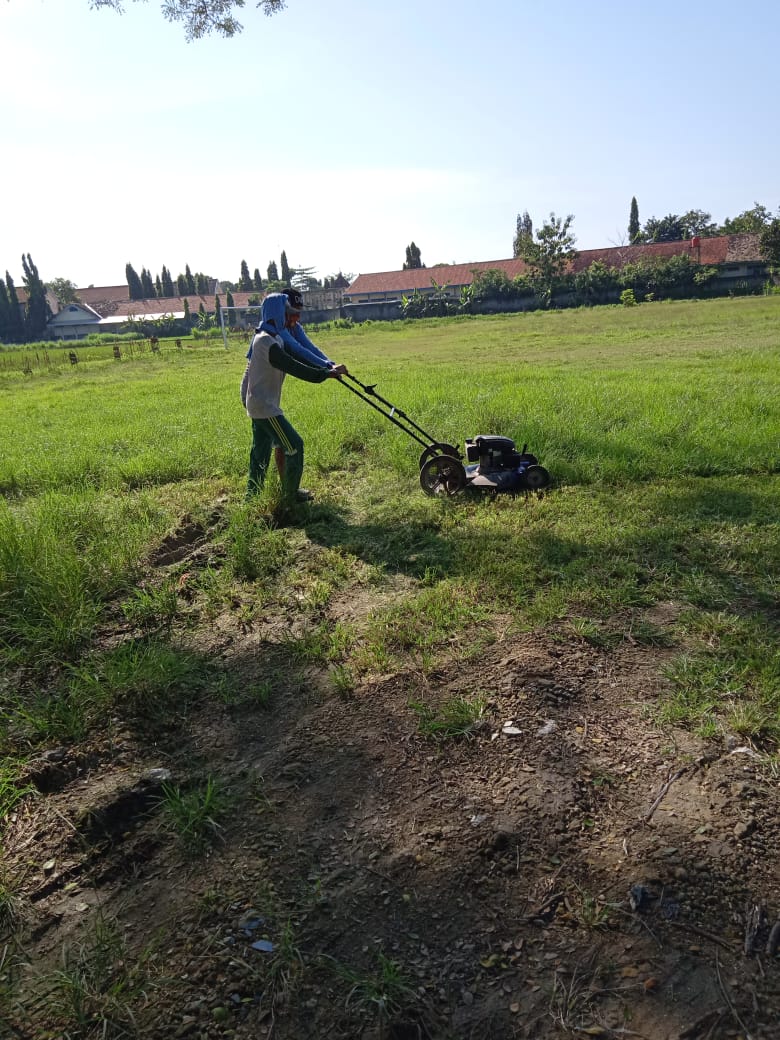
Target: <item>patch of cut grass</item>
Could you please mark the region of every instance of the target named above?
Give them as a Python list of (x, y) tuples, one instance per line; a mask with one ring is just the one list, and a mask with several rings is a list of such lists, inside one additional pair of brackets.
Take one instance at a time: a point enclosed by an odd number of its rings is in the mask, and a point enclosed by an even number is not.
[(483, 727), (487, 706), (487, 698), (481, 695), (475, 695), (471, 697), (454, 697), (445, 702), (440, 708), (435, 709), (425, 703), (412, 701), (409, 706), (418, 718), (418, 730), (423, 736), (441, 740), (472, 736)]

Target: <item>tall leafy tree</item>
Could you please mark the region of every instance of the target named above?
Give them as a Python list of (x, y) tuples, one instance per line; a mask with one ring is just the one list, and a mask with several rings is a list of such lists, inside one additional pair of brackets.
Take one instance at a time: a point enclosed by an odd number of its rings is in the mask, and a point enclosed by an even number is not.
[(759, 243), (762, 254), (774, 268), (780, 268), (780, 218), (775, 218), (768, 224), (764, 228), (760, 233)]
[(403, 265), (403, 270), (416, 269), (424, 268), (426, 266), (422, 263), (421, 256), (421, 252), (413, 240), (406, 248), (406, 260)]
[(241, 263), (239, 283), (239, 290), (247, 292), (251, 291), (253, 287), (253, 283), (246, 260), (242, 260)]
[(232, 292), (228, 289), (226, 293), (226, 307), (231, 308), (235, 307), (234, 299), (232, 295)]
[(530, 216), (527, 210), (522, 214), (518, 214), (516, 225), (516, 233), (513, 242), (513, 257), (518, 257), (520, 254), (521, 243), (523, 239), (533, 239), (533, 224)]
[(280, 260), (280, 267), (281, 279), (285, 285), (290, 285), (292, 273), (287, 260), (286, 252), (282, 249)]
[(628, 227), (628, 233), (629, 243), (634, 244), (638, 243), (641, 238), (641, 230), (640, 226), (638, 204), (635, 196), (631, 198), (630, 211)]
[(132, 264), (126, 263), (126, 276), (129, 292), (129, 296), (131, 300), (139, 300), (144, 298), (144, 289), (140, 278), (133, 268)]
[(191, 316), (190, 309), (189, 300), (185, 295), (184, 299), (183, 314), (183, 321), (185, 325), (189, 328), (191, 325)]
[(255, 268), (253, 275), (253, 287), (257, 292), (262, 291), (263, 287), (263, 282), (258, 268)]
[(23, 280), (27, 291), (27, 300), (25, 320), (25, 333), (28, 340), (33, 341), (39, 340), (45, 337), (47, 323), (52, 315), (46, 297), (46, 287), (39, 275), (38, 270), (29, 253), (22, 256), (24, 276)]
[(194, 283), (192, 291), (189, 289), (188, 282), (185, 274), (180, 273), (177, 277), (176, 287), (177, 289), (177, 294), (181, 297), (186, 296), (190, 291), (194, 292)]
[(186, 288), (186, 292), (194, 294), (196, 291), (196, 282), (188, 264), (185, 267)]
[(199, 272), (195, 275), (196, 289), (197, 294), (204, 295), (209, 291), (209, 281), (208, 276), (201, 272)]
[(52, 292), (61, 306), (77, 302), (78, 298), (78, 287), (69, 279), (58, 277), (46, 283), (46, 287)]
[[(161, 9), (164, 17), (171, 22), (180, 22), (184, 25), (185, 36), (188, 41), (198, 39), (213, 33), (226, 37), (231, 37), (241, 32), (243, 27), (233, 14), (245, 6), (245, 0), (162, 0)], [(285, 0), (256, 0), (256, 7), (262, 10), (268, 17), (286, 8)], [(91, 0), (91, 7), (112, 9), (121, 14), (124, 9), (124, 0)]]
[(221, 323), (221, 304), (219, 296), (215, 294), (215, 306), (214, 310), (215, 324), (219, 326)]
[(163, 291), (163, 287), (160, 275), (158, 273), (155, 278), (155, 293), (156, 297), (161, 298), (165, 295)]
[(546, 306), (550, 307), (555, 292), (567, 268), (578, 254), (574, 248), (576, 238), (570, 229), (574, 218), (571, 214), (564, 218), (559, 218), (551, 211), (549, 222), (545, 221), (541, 228), (537, 230), (535, 239), (522, 239), (520, 257), (527, 265), (531, 273), (531, 279), (538, 294)]
[(766, 207), (756, 202), (753, 208), (745, 211), (734, 218), (727, 218), (722, 225), (721, 232), (725, 235), (743, 233), (760, 233), (767, 227), (772, 220), (772, 215)]
[(644, 241), (651, 243), (681, 241), (687, 237), (686, 228), (682, 217), (675, 214), (670, 214), (660, 219), (653, 217), (646, 222), (643, 235)]
[(688, 211), (680, 217), (685, 233), (684, 237), (691, 238), (696, 236), (703, 237), (711, 237), (717, 235), (718, 227), (712, 220), (711, 214), (701, 210), (697, 209)]
[(269, 282), (279, 282), (279, 275), (277, 266), (275, 261), (273, 260), (269, 262), (267, 269), (267, 277)]

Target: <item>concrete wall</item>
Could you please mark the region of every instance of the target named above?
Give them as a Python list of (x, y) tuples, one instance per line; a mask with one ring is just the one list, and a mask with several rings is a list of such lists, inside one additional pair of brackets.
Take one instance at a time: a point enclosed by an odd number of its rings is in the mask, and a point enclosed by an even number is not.
[(348, 318), (357, 323), (368, 321), (388, 321), (400, 319), (402, 315), (401, 305), (400, 301), (384, 301), (375, 303), (345, 304), (342, 309), (344, 317)]

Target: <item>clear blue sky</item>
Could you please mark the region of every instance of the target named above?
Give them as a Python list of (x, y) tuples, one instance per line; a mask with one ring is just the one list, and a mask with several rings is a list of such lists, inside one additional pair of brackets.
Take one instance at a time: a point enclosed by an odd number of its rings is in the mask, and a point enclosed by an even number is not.
[(290, 265), (315, 267), (319, 276), (399, 269), (412, 239), (426, 263), (487, 261), (510, 256), (517, 215), (527, 209), (537, 227), (551, 214), (572, 214), (579, 249), (624, 243), (631, 197), (637, 196), (641, 221), (697, 207), (721, 222), (760, 202), (776, 213), (780, 202), (777, 66), (780, 19), (779, 0), (754, 0), (748, 6), (722, 0), (659, 0), (651, 4), (614, 0), (502, 0), (431, 2), (420, 0), (288, 0), (288, 9), (268, 19), (247, 0), (241, 36), (186, 42), (182, 26), (164, 21), (158, 0), (126, 4), (126, 14), (89, 10), (89, 0), (1, 0), (0, 5), (0, 84), (3, 98), (1, 264), (21, 284), (21, 254), (30, 253), (43, 278), (67, 277), (79, 285), (122, 284), (127, 261), (156, 275), (165, 264), (174, 277), (185, 268), (236, 281), (242, 259), (262, 271), (285, 250)]

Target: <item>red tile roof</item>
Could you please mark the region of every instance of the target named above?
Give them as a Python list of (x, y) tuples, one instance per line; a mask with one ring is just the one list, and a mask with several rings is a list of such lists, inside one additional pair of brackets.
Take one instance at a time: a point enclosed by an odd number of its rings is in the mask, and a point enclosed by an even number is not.
[[(698, 247), (694, 247), (691, 240), (643, 245), (632, 245), (580, 251), (570, 269), (576, 273), (599, 261), (610, 267), (621, 267), (641, 259), (665, 259), (685, 253), (701, 265), (716, 265), (731, 262), (761, 262), (757, 234), (741, 234), (700, 239)], [(398, 296), (411, 293), (415, 289), (431, 289), (432, 279), (438, 284), (453, 287), (471, 284), (476, 274), (498, 269), (505, 272), (510, 279), (527, 272), (527, 265), (519, 258), (502, 260), (457, 264), (407, 270), (359, 274), (345, 292), (347, 296), (382, 294)]]

